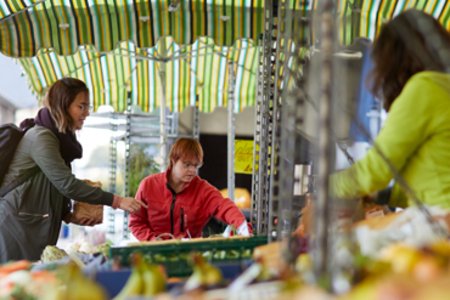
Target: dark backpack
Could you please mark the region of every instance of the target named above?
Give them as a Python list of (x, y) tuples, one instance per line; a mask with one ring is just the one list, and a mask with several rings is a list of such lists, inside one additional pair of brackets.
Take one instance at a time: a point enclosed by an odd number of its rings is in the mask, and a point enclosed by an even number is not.
[[(20, 128), (13, 124), (9, 123), (10, 124), (1, 125), (0, 128), (0, 187), (5, 176), (12, 161), (17, 147), (20, 141), (26, 132), (31, 126), (24, 130), (20, 129)], [(18, 186), (22, 184), (32, 176), (36, 174), (40, 170), (38, 166), (35, 167), (22, 174), (15, 178), (6, 186), (0, 188), (0, 197), (5, 195)]]
[(11, 123), (0, 126), (0, 187), (2, 182), (8, 170), (10, 164), (14, 156), (17, 147), (19, 143), (25, 132), (15, 125)]

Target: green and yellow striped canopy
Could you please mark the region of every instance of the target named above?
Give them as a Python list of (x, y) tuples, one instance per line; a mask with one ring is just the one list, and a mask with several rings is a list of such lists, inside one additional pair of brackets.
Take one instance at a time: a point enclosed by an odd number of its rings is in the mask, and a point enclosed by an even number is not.
[(357, 36), (366, 37), (373, 40), (377, 35), (383, 23), (404, 11), (411, 8), (415, 8), (426, 12), (434, 16), (446, 29), (450, 31), (450, 1), (444, 0), (358, 0), (360, 1), (354, 0), (354, 2), (360, 2), (360, 8), (355, 9), (354, 15), (358, 16), (359, 22), (353, 26)]
[[(234, 88), (236, 111), (240, 111), (245, 107), (253, 105), (256, 98), (256, 72), (258, 65), (258, 47), (247, 41), (237, 41), (233, 47), (220, 47), (214, 44), (213, 39), (201, 38), (191, 45), (181, 47), (170, 38), (166, 38), (150, 49), (137, 48), (132, 42), (121, 42), (113, 51), (101, 53), (91, 46), (82, 47), (73, 55), (58, 56), (54, 51), (42, 50), (33, 58), (20, 58), (19, 60), (30, 79), (33, 90), (43, 95), (50, 84), (65, 75), (82, 79), (88, 84), (95, 109), (102, 105), (110, 105), (117, 111), (121, 112), (127, 109), (127, 94), (131, 93), (131, 104), (138, 107), (144, 112), (150, 112), (156, 110), (165, 98), (165, 104), (172, 111), (182, 111), (185, 107), (194, 105), (198, 96), (200, 111), (210, 112), (219, 106), (226, 106), (228, 98), (228, 64), (232, 62), (235, 79)], [(168, 50), (163, 56), (159, 51), (163, 42)]]
[[(179, 111), (195, 102), (197, 96), (200, 100), (200, 109), (205, 112), (227, 104), (228, 74), (227, 65), (232, 61), (236, 77), (234, 87), (238, 111), (254, 103), (256, 96), (256, 75), (258, 68), (258, 41), (264, 29), (264, 0), (0, 0), (0, 51), (6, 55), (18, 58), (27, 73), (30, 85), (37, 95), (42, 96), (49, 85), (62, 76), (73, 76), (85, 80), (90, 87), (95, 107), (105, 104), (112, 105), (116, 111), (124, 111), (127, 105), (127, 95), (131, 92), (131, 101), (145, 112), (154, 111), (161, 103), (163, 98), (172, 111)], [(338, 35), (342, 45), (349, 45), (358, 37), (375, 38), (383, 22), (409, 8), (421, 9), (435, 16), (446, 28), (450, 30), (450, 1), (436, 0), (336, 0), (335, 5), (339, 28)], [(283, 3), (298, 18), (311, 19), (309, 13), (317, 13), (322, 1), (284, 0), (276, 3)], [(315, 36), (307, 22), (282, 22), (283, 14), (282, 10), (278, 26), (292, 26), (292, 34), (304, 36), (313, 44)]]
[(264, 22), (264, 0), (103, 0), (0, 0), (0, 20), (1, 52), (9, 56), (16, 57), (35, 56), (39, 49), (52, 49), (60, 55), (74, 54), (79, 46), (92, 45), (100, 52), (106, 52), (115, 49), (120, 42), (132, 41), (138, 48), (153, 48), (161, 37), (170, 36), (180, 45), (192, 44), (200, 37), (211, 37), (217, 45), (231, 46), (236, 40), (243, 39), (257, 40), (263, 30)]
[(256, 76), (258, 61), (258, 48), (255, 43), (261, 35), (264, 25), (264, 0), (96, 0), (0, 0), (0, 51), (9, 56), (17, 57), (24, 69), (34, 92), (41, 98), (52, 83), (63, 76), (72, 76), (84, 80), (90, 87), (91, 95), (95, 108), (105, 104), (113, 106), (116, 111), (121, 112), (127, 108), (127, 95), (131, 94), (131, 102), (145, 112), (150, 112), (158, 108), (162, 101), (173, 111), (181, 111), (187, 106), (193, 105), (198, 97), (201, 111), (208, 112), (227, 104), (228, 74), (228, 64), (232, 61), (235, 77), (234, 85), (237, 111), (254, 104), (256, 97)]

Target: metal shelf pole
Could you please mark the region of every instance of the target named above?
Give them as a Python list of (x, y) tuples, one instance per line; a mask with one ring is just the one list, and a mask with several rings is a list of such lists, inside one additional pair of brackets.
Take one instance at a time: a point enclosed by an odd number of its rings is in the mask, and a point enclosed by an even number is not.
[(331, 111), (332, 105), (332, 91), (333, 69), (332, 55), (334, 50), (334, 33), (335, 24), (333, 12), (334, 6), (332, 1), (328, 0), (323, 5), (321, 9), (320, 24), (321, 46), (322, 57), (320, 73), (320, 83), (321, 89), (319, 113), (319, 131), (317, 185), (317, 198), (315, 199), (314, 212), (313, 237), (312, 241), (313, 251), (311, 251), (315, 277), (317, 282), (324, 282), (329, 286), (331, 283), (331, 269), (332, 265), (331, 258), (331, 238), (329, 234), (331, 223), (331, 215), (329, 191), (329, 176), (333, 168), (333, 164), (331, 152), (334, 148), (332, 145), (332, 115)]
[(275, 59), (273, 53), (274, 40), (273, 33), (273, 4), (271, 0), (265, 0), (265, 19), (263, 41), (263, 53), (260, 57), (258, 91), (258, 96), (261, 100), (261, 105), (257, 109), (257, 122), (255, 130), (254, 161), (254, 179), (257, 177), (253, 184), (252, 191), (252, 210), (251, 214), (252, 222), (255, 226), (256, 235), (268, 234), (269, 212), (269, 193), (270, 189), (269, 180), (269, 175), (271, 171), (271, 167), (269, 163), (271, 160), (271, 149), (270, 149), (272, 133), (273, 103), (273, 96), (274, 80), (273, 67)]
[(234, 66), (232, 60), (228, 64), (228, 73), (229, 77), (228, 92), (228, 128), (227, 141), (228, 147), (227, 156), (227, 166), (228, 180), (227, 179), (228, 197), (234, 201), (235, 179), (234, 167), (235, 145), (235, 114), (234, 110), (235, 102), (235, 97), (234, 92), (235, 84)]

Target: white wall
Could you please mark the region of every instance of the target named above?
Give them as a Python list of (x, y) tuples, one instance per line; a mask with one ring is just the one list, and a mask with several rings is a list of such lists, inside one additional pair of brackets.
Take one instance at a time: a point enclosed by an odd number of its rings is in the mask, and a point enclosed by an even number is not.
[(18, 126), (19, 125), (21, 121), (27, 118), (34, 118), (36, 115), (39, 108), (40, 107), (33, 107), (35, 108), (30, 108), (18, 109), (15, 114), (15, 122)]
[(15, 122), (15, 114), (16, 108), (9, 103), (2, 99), (0, 95), (0, 124), (11, 123)]
[[(226, 107), (220, 107), (215, 109), (212, 113), (200, 113), (199, 116), (200, 134), (209, 134), (226, 135), (228, 128), (228, 112)], [(253, 106), (245, 108), (241, 113), (236, 114), (235, 121), (236, 127), (236, 136), (253, 136), (254, 132), (255, 118), (255, 111)], [(180, 112), (179, 121), (180, 126), (179, 128), (180, 134), (188, 134), (192, 133), (193, 119), (193, 108), (190, 107), (185, 109), (181, 114)]]

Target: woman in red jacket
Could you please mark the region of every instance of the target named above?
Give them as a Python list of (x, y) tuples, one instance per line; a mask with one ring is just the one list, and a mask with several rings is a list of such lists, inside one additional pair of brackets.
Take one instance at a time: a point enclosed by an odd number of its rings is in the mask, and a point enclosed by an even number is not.
[(178, 237), (201, 237), (203, 227), (214, 217), (225, 223), (232, 225), (237, 229), (237, 234), (247, 236), (251, 233), (244, 215), (230, 199), (224, 198), (216, 188), (198, 176), (198, 169), (202, 166), (203, 158), (203, 149), (197, 140), (189, 138), (179, 138), (172, 147), (169, 154), (170, 163), (168, 168), (165, 172), (148, 176), (142, 180), (137, 191), (136, 198), (147, 204), (148, 208), (143, 207), (130, 217), (129, 227), (136, 238), (142, 241), (153, 240), (159, 238)]

